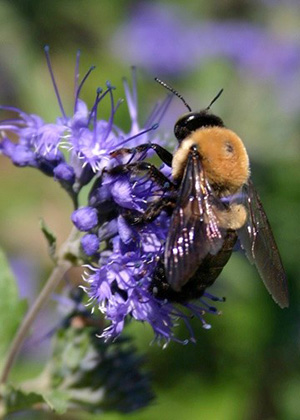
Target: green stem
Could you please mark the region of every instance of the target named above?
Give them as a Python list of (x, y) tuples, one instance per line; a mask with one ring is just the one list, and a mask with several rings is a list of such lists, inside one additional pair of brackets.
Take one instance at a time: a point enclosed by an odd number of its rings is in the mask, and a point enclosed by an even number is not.
[(28, 311), (20, 325), (18, 330), (12, 342), (0, 379), (0, 383), (4, 384), (7, 380), (12, 366), (17, 355), (32, 325), (40, 311), (49, 298), (52, 293), (63, 278), (65, 274), (73, 265), (68, 256), (77, 254), (73, 250), (78, 231), (74, 227), (66, 241), (61, 247), (57, 259), (57, 264), (31, 308)]

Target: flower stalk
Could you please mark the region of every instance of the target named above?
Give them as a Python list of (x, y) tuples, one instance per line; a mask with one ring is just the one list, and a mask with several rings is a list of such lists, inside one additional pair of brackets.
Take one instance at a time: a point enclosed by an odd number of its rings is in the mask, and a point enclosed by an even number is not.
[(69, 236), (65, 242), (61, 247), (56, 259), (57, 263), (37, 298), (29, 310), (21, 323), (12, 343), (6, 359), (0, 380), (1, 385), (6, 383), (10, 372), (16, 357), (29, 331), (37, 317), (40, 311), (48, 300), (50, 296), (62, 280), (67, 271), (73, 266), (77, 258), (76, 253), (76, 247), (78, 250), (78, 232), (74, 227)]

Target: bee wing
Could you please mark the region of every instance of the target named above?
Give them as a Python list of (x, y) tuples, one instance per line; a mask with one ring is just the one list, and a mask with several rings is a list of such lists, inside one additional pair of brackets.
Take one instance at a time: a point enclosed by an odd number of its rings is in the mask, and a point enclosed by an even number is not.
[(266, 214), (258, 194), (255, 189), (251, 180), (249, 180), (248, 185), (245, 185), (244, 190), (245, 198), (248, 200), (245, 202), (248, 212), (248, 219), (246, 223), (238, 232), (239, 239), (242, 247), (245, 251), (250, 262), (255, 265), (267, 289), (272, 296), (275, 302), (282, 308), (288, 307), (289, 303), (287, 280), (278, 249)]
[(224, 205), (214, 196), (204, 174), (201, 164), (199, 154), (195, 151), (191, 151), (189, 155), (188, 160), (183, 177), (176, 206), (172, 216), (164, 254), (164, 261), (166, 272), (168, 282), (175, 291), (179, 291), (182, 287), (191, 277), (199, 266), (202, 260), (209, 254), (215, 255), (221, 248), (224, 240), (225, 233), (218, 226), (217, 219), (214, 208), (223, 209)]

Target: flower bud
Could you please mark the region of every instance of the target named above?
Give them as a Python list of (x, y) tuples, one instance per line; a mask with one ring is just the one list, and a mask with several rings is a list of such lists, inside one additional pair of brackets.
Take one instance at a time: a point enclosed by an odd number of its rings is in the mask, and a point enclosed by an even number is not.
[(59, 181), (63, 181), (68, 183), (72, 185), (75, 181), (75, 173), (73, 167), (69, 165), (66, 163), (60, 163), (59, 165), (55, 167), (53, 171), (55, 179)]
[(81, 231), (88, 231), (97, 226), (98, 222), (98, 217), (96, 209), (95, 209), (91, 207), (83, 207), (74, 211), (72, 214), (71, 218), (75, 226)]
[(86, 255), (91, 256), (97, 253), (99, 248), (100, 242), (96, 234), (85, 234), (81, 239), (81, 245), (83, 250)]

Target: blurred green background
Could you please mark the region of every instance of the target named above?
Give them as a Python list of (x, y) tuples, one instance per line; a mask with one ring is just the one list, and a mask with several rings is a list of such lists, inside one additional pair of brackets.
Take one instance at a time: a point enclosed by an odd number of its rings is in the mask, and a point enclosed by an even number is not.
[[(242, 255), (234, 255), (211, 292), (228, 298), (226, 303), (218, 306), (223, 312), (223, 316), (206, 318), (214, 327), (209, 331), (203, 330), (196, 319), (192, 321), (198, 344), (185, 346), (172, 343), (164, 350), (155, 345), (149, 346), (153, 333), (144, 325), (130, 324), (127, 329), (135, 338), (135, 343), (147, 359), (146, 365), (152, 375), (157, 400), (149, 407), (127, 417), (131, 419), (160, 419), (273, 420), (298, 420), (300, 416), (300, 377), (299, 258), (300, 240), (299, 225), (300, 203), (299, 173), (300, 87), (300, 7), (298, 1), (254, 0), (221, 0), (210, 2), (202, 0), (150, 1), (55, 0), (47, 2), (40, 0), (1, 0), (0, 6), (0, 104), (17, 106), (29, 113), (37, 113), (50, 123), (60, 114), (49, 76), (43, 51), (44, 44), (50, 45), (51, 59), (65, 108), (72, 113), (73, 81), (76, 51), (81, 50), (81, 76), (94, 63), (97, 67), (84, 88), (82, 96), (91, 106), (95, 96), (95, 89), (108, 79), (117, 87), (116, 98), (123, 97), (122, 76), (130, 76), (130, 65), (139, 65), (139, 106), (141, 123), (156, 100), (163, 98), (166, 93), (153, 80), (154, 75), (160, 77), (180, 91), (193, 109), (205, 108), (222, 86), (225, 91), (212, 110), (224, 119), (226, 125), (238, 133), (247, 147), (252, 164), (252, 175), (272, 225), (288, 276), (291, 300), (290, 309), (280, 310), (266, 292), (256, 272)], [(12, 262), (27, 268), (28, 280), (20, 278), (20, 294), (31, 297), (36, 294), (51, 267), (45, 244), (38, 226), (38, 220), (41, 215), (62, 242), (70, 230), (71, 203), (56, 183), (34, 170), (15, 168), (5, 157), (0, 157), (0, 241)], [(185, 110), (180, 101), (174, 100), (160, 129), (173, 150), (175, 143), (172, 135), (174, 122)], [(37, 349), (34, 354), (24, 354), (15, 368), (14, 378), (29, 378), (44, 353)], [(121, 108), (116, 121), (123, 128), (128, 128), (128, 116), (125, 107)], [(17, 418), (57, 418), (53, 415), (25, 413)], [(122, 418), (121, 414), (106, 414), (96, 417), (110, 420)], [(81, 415), (82, 420), (96, 418), (89, 415)], [(52, 319), (50, 305), (46, 317)], [(107, 115), (109, 109), (103, 109), (103, 116)]]

